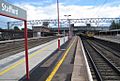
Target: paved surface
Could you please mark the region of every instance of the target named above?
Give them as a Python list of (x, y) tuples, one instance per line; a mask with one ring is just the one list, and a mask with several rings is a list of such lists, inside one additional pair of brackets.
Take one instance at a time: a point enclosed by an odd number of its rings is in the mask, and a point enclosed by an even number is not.
[(120, 43), (120, 36), (93, 36), (96, 38), (106, 40), (108, 41)]
[[(47, 58), (35, 67), (31, 70), (30, 75), (30, 80), (28, 81), (45, 81), (46, 79), (49, 75), (52, 70), (61, 57), (62, 57), (63, 53), (65, 50), (57, 51), (57, 50), (53, 53)], [(61, 49), (66, 49), (68, 45), (69, 41), (67, 41), (63, 46), (62, 44)], [(20, 81), (27, 81), (25, 77), (24, 77), (19, 80)]]
[[(74, 61), (75, 52), (76, 48), (77, 38), (78, 37), (74, 37), (72, 41), (69, 43), (72, 44), (73, 40), (75, 40), (75, 41), (67, 55), (64, 61), (60, 67), (59, 68), (57, 72), (54, 76), (52, 80), (53, 81), (70, 81), (72, 72), (73, 71)], [(76, 41), (75, 39), (76, 38)]]
[[(60, 66), (58, 70), (52, 79), (53, 80), (46, 80), (49, 81), (93, 81), (91, 74), (90, 69), (88, 65), (87, 61), (83, 47), (82, 43), (79, 37), (75, 37), (77, 38), (68, 53), (64, 61), (61, 66)], [(77, 42), (78, 39), (78, 44)], [(75, 39), (74, 37), (73, 39)]]
[(90, 69), (86, 63), (88, 61), (84, 58), (86, 58), (84, 55), (84, 54), (81, 43), (82, 43), (80, 39), (79, 38), (77, 45), (75, 59), (74, 64), (74, 68), (72, 74), (71, 81), (93, 81), (92, 78), (91, 74)]
[[(25, 67), (24, 56), (24, 52), (19, 53), (17, 54), (4, 59), (0, 60), (0, 81), (17, 81), (22, 77), (25, 75)], [(49, 42), (36, 47), (29, 50), (29, 58), (30, 70), (40, 63), (41, 62), (46, 58), (52, 54), (52, 52), (54, 52), (57, 48), (57, 39)], [(66, 37), (64, 42), (64, 38), (61, 38), (61, 46), (66, 40), (67, 42), (67, 38), (68, 37)]]

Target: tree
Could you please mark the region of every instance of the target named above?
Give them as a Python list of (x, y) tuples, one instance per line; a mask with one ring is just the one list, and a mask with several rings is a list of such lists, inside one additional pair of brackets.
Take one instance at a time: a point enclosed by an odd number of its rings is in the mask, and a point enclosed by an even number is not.
[(120, 28), (120, 21), (119, 19), (118, 28), (119, 30)]
[(110, 26), (110, 29), (120, 29), (120, 21), (116, 23), (117, 22), (113, 21)]
[[(28, 28), (27, 27), (28, 31), (32, 31), (33, 30)], [(24, 28), (20, 29), (24, 31)]]
[(115, 21), (113, 21), (110, 26), (110, 29), (115, 29), (116, 25)]
[(15, 25), (14, 30), (20, 30), (18, 26), (16, 26)]
[(21, 30), (24, 30), (24, 28), (21, 28)]
[(0, 28), (1, 31), (3, 29), (1, 28)]

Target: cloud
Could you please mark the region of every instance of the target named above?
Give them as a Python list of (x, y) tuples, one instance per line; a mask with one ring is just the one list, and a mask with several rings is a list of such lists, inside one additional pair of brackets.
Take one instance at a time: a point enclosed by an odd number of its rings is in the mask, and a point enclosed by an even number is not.
[[(72, 16), (69, 18), (89, 18), (104, 17), (119, 17), (120, 15), (120, 11), (119, 13), (120, 7), (120, 5), (116, 6), (110, 6), (113, 4), (109, 5), (111, 4), (104, 6), (100, 9), (100, 6), (86, 6), (70, 5), (65, 5), (62, 3), (60, 3), (60, 18), (65, 18), (64, 16), (65, 14), (69, 14)], [(20, 7), (21, 7), (26, 10), (27, 10), (27, 12), (28, 20), (39, 19), (56, 19), (57, 17), (56, 4), (51, 4), (47, 6), (34, 6), (30, 4), (26, 4), (24, 3), (22, 4), (15, 4)]]

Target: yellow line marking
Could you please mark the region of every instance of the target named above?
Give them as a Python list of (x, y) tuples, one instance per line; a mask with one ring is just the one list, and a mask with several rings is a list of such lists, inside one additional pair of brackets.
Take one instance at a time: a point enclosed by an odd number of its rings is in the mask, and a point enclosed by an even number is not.
[(57, 64), (51, 73), (46, 80), (47, 81), (51, 81), (54, 76), (63, 62), (68, 54), (68, 53), (70, 50), (75, 41), (76, 40), (74, 40), (68, 49), (67, 49), (62, 58)]
[(8, 68), (0, 72), (0, 76), (11, 70), (20, 64), (24, 62), (24, 58), (23, 60), (21, 60)]
[[(9, 71), (13, 69), (19, 65), (25, 62), (24, 58), (22, 59), (9, 67), (4, 70), (0, 72), (0, 76), (1, 76)], [(46, 46), (41, 50), (39, 50), (35, 52), (30, 55), (29, 54), (29, 59), (30, 59), (36, 55), (42, 52), (43, 52), (43, 51), (48, 49), (48, 45)]]

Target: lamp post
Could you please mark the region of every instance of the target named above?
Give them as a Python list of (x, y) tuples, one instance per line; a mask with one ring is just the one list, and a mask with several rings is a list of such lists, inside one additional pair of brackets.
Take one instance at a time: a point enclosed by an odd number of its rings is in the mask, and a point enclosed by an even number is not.
[(58, 21), (58, 50), (60, 50), (60, 28), (59, 15), (59, 1), (57, 0), (57, 9)]
[(68, 22), (69, 24), (69, 28), (68, 39), (72, 38), (71, 37), (70, 25), (70, 19), (68, 18), (72, 15), (65, 15), (63, 16), (67, 17)]

